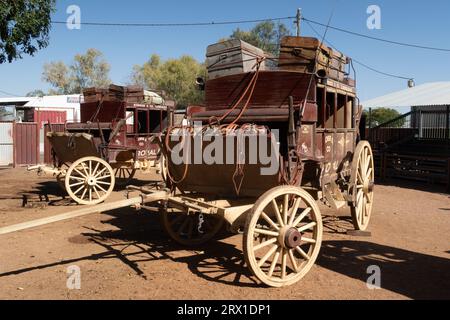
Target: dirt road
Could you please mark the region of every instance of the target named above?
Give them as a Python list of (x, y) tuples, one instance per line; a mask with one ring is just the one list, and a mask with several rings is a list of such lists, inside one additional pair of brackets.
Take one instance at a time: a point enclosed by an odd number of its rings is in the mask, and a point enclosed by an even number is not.
[[(170, 241), (160, 227), (158, 217), (153, 214), (126, 209), (91, 215), (16, 233), (0, 236), (0, 299), (388, 299), (450, 299), (450, 197), (438, 190), (424, 191), (401, 187), (377, 185), (375, 204), (370, 230), (371, 237), (351, 237), (345, 232), (352, 227), (349, 219), (331, 217), (323, 210), (325, 226), (324, 242), (317, 264), (302, 281), (291, 287), (276, 289), (260, 286), (244, 266), (241, 248), (242, 235), (224, 236), (197, 250), (187, 250)], [(56, 182), (50, 177), (39, 177), (22, 169), (0, 169), (0, 227), (65, 212), (78, 207), (63, 197)], [(374, 265), (381, 269), (381, 289), (371, 290), (366, 287), (367, 268)], [(71, 290), (67, 288), (68, 271), (73, 265), (81, 269), (81, 290)], [(115, 192), (109, 201), (123, 199), (122, 192)], [(138, 176), (151, 181), (151, 176)]]

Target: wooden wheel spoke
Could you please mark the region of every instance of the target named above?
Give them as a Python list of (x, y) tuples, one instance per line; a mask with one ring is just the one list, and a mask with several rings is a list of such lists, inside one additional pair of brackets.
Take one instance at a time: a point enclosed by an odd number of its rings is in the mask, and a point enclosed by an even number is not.
[(94, 177), (96, 173), (100, 164), (98, 161), (92, 173), (92, 174)]
[(278, 248), (277, 244), (276, 246), (275, 244), (259, 261), (258, 263), (258, 267), (261, 267), (275, 252)]
[(102, 191), (106, 193), (108, 193), (108, 191), (98, 184), (95, 186), (100, 189)]
[(298, 266), (293, 253), (293, 249), (289, 250), (288, 251), (289, 258), (294, 269), (293, 271), (297, 273), (298, 271)]
[(255, 228), (255, 233), (265, 235), (274, 237), (278, 237), (279, 235), (279, 233), (274, 231), (267, 230), (265, 229)]
[(267, 223), (269, 223), (275, 230), (279, 230), (280, 228), (275, 223), (268, 215), (263, 212), (262, 211), (261, 216)]
[(108, 185), (109, 187), (110, 183), (109, 182), (99, 181), (97, 179), (96, 184), (99, 185), (97, 184)]
[(82, 186), (74, 192), (73, 191), (74, 195), (78, 194), (81, 190), (85, 188), (84, 184), (83, 186)]
[(88, 188), (85, 188), (80, 198), (82, 200), (83, 200), (88, 190)]
[(86, 165), (83, 161), (81, 164), (81, 166), (84, 172), (86, 177), (90, 176), (89, 175), (88, 171), (86, 169)]
[(97, 173), (94, 177), (96, 178), (101, 175), (101, 174), (107, 170), (107, 168), (105, 167)]
[(98, 176), (97, 181), (99, 180), (103, 180), (108, 178), (112, 178), (111, 177), (110, 175), (105, 175), (100, 177), (99, 178)]
[[(78, 170), (79, 169), (74, 168), (74, 171), (78, 173), (81, 177), (86, 178), (87, 178), (87, 175), (84, 174)], [(76, 178), (73, 176), (71, 176), (71, 178)]]
[(303, 237), (301, 238), (302, 242), (311, 244), (315, 244), (316, 242), (316, 240), (314, 239), (309, 238), (305, 237)]
[(270, 239), (266, 241), (261, 243), (261, 244), (254, 246), (253, 250), (256, 251), (267, 246), (275, 243), (276, 241), (277, 243), (277, 238), (273, 238), (271, 239)]
[(72, 184), (69, 185), (71, 188), (77, 186), (83, 185), (86, 183), (83, 181), (81, 182), (79, 182)]
[(292, 224), (292, 226), (296, 227), (311, 211), (312, 209), (308, 207), (309, 208), (307, 208), (301, 213), (297, 219), (296, 218)]
[(272, 261), (268, 274), (267, 274), (269, 278), (272, 277), (273, 273), (278, 262), (281, 250), (281, 248), (275, 252), (275, 255)]
[(72, 180), (83, 181), (83, 183), (87, 180), (84, 178), (77, 177), (73, 176), (71, 176), (68, 178)]
[(298, 247), (296, 247), (295, 250), (306, 260), (310, 260), (311, 258), (302, 248)]
[(98, 192), (98, 191), (94, 185), (93, 189), (98, 199), (100, 199), (101, 198), (99, 193)]
[(281, 256), (282, 254), (282, 258), (281, 275), (281, 279), (285, 279), (287, 274), (287, 269), (286, 271), (287, 265), (287, 257), (288, 253), (287, 252), (288, 250), (283, 248), (282, 251)]
[(288, 223), (289, 225), (293, 225), (294, 220), (297, 212), (302, 201), (300, 197), (296, 199), (294, 205), (291, 210), (290, 213), (290, 218)]
[(282, 226), (284, 226), (283, 219), (282, 219), (278, 205), (275, 199), (273, 199), (271, 203), (276, 216), (279, 224)]
[(369, 167), (368, 171), (366, 175), (366, 177), (371, 178), (372, 176), (373, 169)]
[(357, 183), (364, 183), (363, 177), (362, 176), (360, 170), (358, 170), (357, 173)]
[(312, 222), (310, 223), (309, 223), (299, 228), (298, 227), (298, 232), (305, 232), (303, 231), (309, 230), (315, 227), (317, 224), (316, 222)]
[(286, 225), (288, 220), (289, 206), (289, 194), (287, 194), (284, 196), (283, 209), (283, 221), (284, 225)]

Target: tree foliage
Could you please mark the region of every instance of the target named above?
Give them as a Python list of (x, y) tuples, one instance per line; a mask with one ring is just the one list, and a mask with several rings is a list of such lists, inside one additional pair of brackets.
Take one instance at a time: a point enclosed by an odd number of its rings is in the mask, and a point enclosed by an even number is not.
[(0, 3), (0, 64), (7, 61), (10, 63), (14, 60), (22, 58), (23, 54), (34, 55), (38, 50), (46, 47), (49, 42), (49, 33), (51, 25), (51, 14), (55, 9), (55, 0), (2, 0)]
[[(395, 119), (401, 116), (401, 113), (394, 109), (388, 108), (376, 108), (370, 112), (367, 110), (364, 111), (367, 121), (367, 125), (373, 128), (374, 127), (381, 125), (387, 122)], [(404, 119), (400, 119), (394, 123), (390, 124), (390, 127), (402, 127), (406, 121)]]
[(41, 97), (45, 96), (45, 94), (42, 90), (38, 89), (27, 93), (26, 96), (29, 97)]
[(274, 55), (277, 55), (279, 51), (279, 45), (282, 38), (291, 34), (289, 30), (283, 23), (276, 23), (272, 21), (265, 21), (258, 24), (249, 31), (245, 31), (238, 28), (234, 30), (229, 39), (239, 39), (249, 43), (265, 51)]
[(44, 81), (48, 82), (54, 89), (50, 90), (49, 94), (76, 94), (81, 93), (84, 88), (93, 87), (107, 87), (110, 83), (109, 74), (110, 66), (104, 58), (102, 53), (96, 49), (88, 49), (85, 54), (77, 54), (74, 58), (73, 62), (68, 66), (64, 62), (60, 61), (52, 62), (44, 65), (44, 69), (42, 77)]
[(153, 54), (148, 61), (141, 66), (135, 66), (132, 76), (132, 82), (143, 86), (149, 89), (165, 91), (167, 96), (176, 101), (178, 107), (185, 107), (190, 104), (199, 104), (203, 102), (203, 92), (198, 89), (195, 83), (196, 77), (206, 77), (206, 70), (204, 65), (196, 61), (193, 57), (185, 55), (177, 59), (172, 59), (162, 62), (158, 55)]

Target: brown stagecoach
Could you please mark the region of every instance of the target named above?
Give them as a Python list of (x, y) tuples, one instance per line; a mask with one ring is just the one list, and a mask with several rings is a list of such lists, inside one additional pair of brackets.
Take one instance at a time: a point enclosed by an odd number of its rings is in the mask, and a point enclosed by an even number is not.
[(165, 128), (172, 125), (173, 117), (173, 102), (166, 103), (159, 95), (136, 86), (124, 87), (112, 85), (107, 89), (92, 88), (84, 90), (84, 101), (80, 106), (81, 123), (66, 123), (62, 132), (53, 131), (51, 123), (47, 137), (52, 147), (53, 166), (36, 166), (28, 169), (54, 174), (61, 186), (76, 203), (91, 205), (103, 202), (111, 193), (115, 186), (125, 186), (133, 177), (137, 169), (147, 171), (153, 168), (160, 168), (161, 154), (158, 142), (159, 137)]
[[(282, 286), (295, 283), (309, 271), (319, 254), (323, 230), (321, 213), (316, 201), (320, 201), (336, 210), (347, 209), (351, 213), (355, 230), (365, 230), (368, 225), (373, 204), (374, 167), (371, 146), (360, 139), (359, 126), (362, 110), (357, 98), (354, 80), (350, 79), (347, 71), (350, 59), (320, 43), (317, 39), (302, 37), (287, 37), (282, 40), (279, 57), (273, 57), (237, 39), (209, 46), (207, 54), (208, 80), (198, 79), (198, 84), (205, 92), (205, 105), (188, 108), (189, 125), (168, 128), (163, 138), (162, 148), (167, 160), (167, 191), (160, 196), (162, 192), (148, 193), (148, 202), (156, 201), (161, 207), (163, 225), (173, 239), (184, 245), (198, 245), (211, 239), (225, 222), (231, 231), (243, 233), (243, 250), (247, 265), (259, 280), (270, 286)], [(194, 140), (197, 135), (207, 136), (208, 132), (215, 132), (216, 136), (234, 140), (232, 162), (209, 163), (189, 161), (189, 152), (195, 154), (193, 144), (185, 144), (182, 155), (187, 161), (181, 163), (173, 159), (178, 141)], [(261, 174), (264, 164), (249, 162), (252, 147), (244, 140), (251, 135), (267, 137), (261, 142), (273, 152), (278, 149), (279, 170), (270, 174)], [(207, 150), (210, 142), (203, 142), (202, 151)], [(278, 140), (270, 134), (278, 131)], [(259, 141), (256, 150), (263, 146)], [(200, 129), (195, 129), (196, 122)]]

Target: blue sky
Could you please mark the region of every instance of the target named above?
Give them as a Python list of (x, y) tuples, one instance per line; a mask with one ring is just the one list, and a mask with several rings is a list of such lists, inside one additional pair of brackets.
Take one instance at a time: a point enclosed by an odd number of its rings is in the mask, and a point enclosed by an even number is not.
[[(306, 18), (326, 23), (333, 7), (337, 3), (332, 25), (372, 36), (436, 47), (450, 48), (448, 32), (450, 28), (450, 0), (415, 1), (397, 0), (312, 0), (242, 1), (232, 0), (224, 1), (200, 0), (182, 1), (166, 0), (149, 1), (137, 0), (119, 1), (93, 0), (73, 1), (57, 1), (57, 11), (52, 19), (65, 21), (67, 17), (66, 10), (69, 5), (75, 4), (81, 8), (82, 21), (111, 22), (139, 22), (143, 23), (217, 21), (255, 19), (295, 15), (296, 8), (301, 7)], [(49, 86), (41, 80), (43, 63), (60, 60), (69, 64), (75, 54), (84, 52), (91, 47), (101, 50), (111, 65), (111, 79), (116, 83), (126, 83), (129, 79), (133, 65), (144, 63), (152, 53), (157, 53), (165, 59), (178, 57), (184, 54), (191, 55), (203, 62), (206, 46), (228, 35), (238, 26), (233, 25), (198, 27), (178, 27), (138, 28), (83, 26), (81, 30), (69, 30), (63, 25), (54, 25), (51, 32), (50, 45), (33, 57), (25, 56), (24, 59), (0, 65), (0, 90), (19, 95), (23, 95), (35, 89), (48, 90)], [(450, 80), (450, 53), (424, 50), (396, 46), (356, 37), (330, 30), (326, 38), (346, 54), (377, 69), (388, 72), (415, 78), (417, 84), (428, 82)], [(363, 100), (406, 88), (406, 80), (388, 78), (356, 65), (359, 97)], [(382, 30), (369, 30), (366, 25), (368, 6), (373, 4), (381, 6)], [(303, 22), (302, 35), (315, 36), (311, 29)], [(238, 25), (244, 29), (252, 28), (252, 24)], [(294, 33), (294, 25), (289, 21), (285, 21)]]

